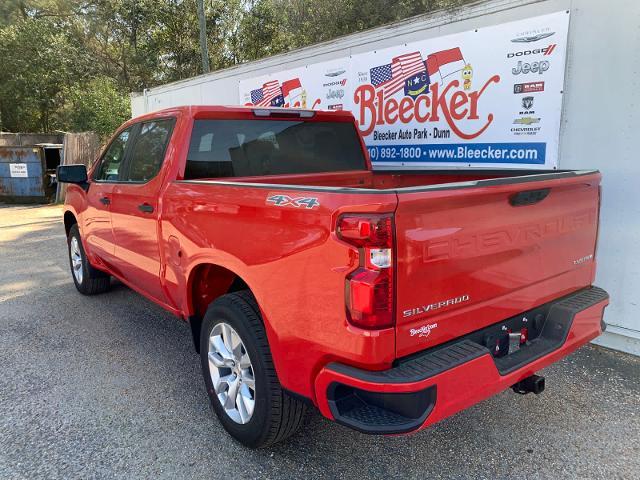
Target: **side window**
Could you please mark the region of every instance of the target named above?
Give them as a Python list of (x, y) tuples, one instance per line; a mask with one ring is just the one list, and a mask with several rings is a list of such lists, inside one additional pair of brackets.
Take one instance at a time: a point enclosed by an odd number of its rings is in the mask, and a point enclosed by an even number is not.
[(118, 181), (120, 170), (123, 162), (128, 140), (129, 140), (132, 128), (132, 126), (119, 134), (111, 143), (105, 153), (99, 166), (94, 175), (94, 180), (103, 181)]
[(128, 170), (125, 181), (145, 182), (155, 177), (159, 171), (164, 159), (165, 152), (168, 141), (170, 137), (174, 122), (173, 118), (164, 120), (151, 121), (142, 123), (131, 152)]

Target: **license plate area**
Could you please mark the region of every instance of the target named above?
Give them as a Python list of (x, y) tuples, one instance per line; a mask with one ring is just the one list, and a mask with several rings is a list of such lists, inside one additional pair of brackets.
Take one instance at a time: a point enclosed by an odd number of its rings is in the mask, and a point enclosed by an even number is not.
[(473, 340), (487, 347), (494, 357), (499, 358), (512, 354), (526, 347), (540, 335), (544, 326), (548, 311), (548, 307), (540, 307), (510, 318), (492, 326), (482, 330)]
[(520, 345), (526, 343), (526, 335), (523, 333), (509, 333), (509, 343), (508, 350), (507, 354), (511, 354), (514, 353), (520, 349)]
[(498, 323), (475, 332), (467, 336), (470, 340), (485, 346), (495, 358), (499, 358), (507, 356), (526, 348), (540, 336), (547, 318), (549, 310), (549, 305), (544, 305), (504, 320)]

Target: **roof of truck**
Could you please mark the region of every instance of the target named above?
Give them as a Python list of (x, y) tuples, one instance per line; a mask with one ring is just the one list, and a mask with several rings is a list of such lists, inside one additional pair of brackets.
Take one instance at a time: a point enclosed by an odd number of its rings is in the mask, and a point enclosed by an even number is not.
[(317, 110), (294, 108), (270, 107), (247, 106), (235, 105), (185, 105), (183, 106), (177, 106), (151, 112), (134, 118), (126, 123), (136, 122), (142, 119), (172, 116), (179, 114), (195, 117), (205, 118), (210, 114), (217, 114), (223, 117), (230, 116), (251, 114), (257, 117), (275, 116), (280, 117), (320, 118), (333, 119), (347, 119), (353, 122), (353, 116), (350, 111), (342, 110)]

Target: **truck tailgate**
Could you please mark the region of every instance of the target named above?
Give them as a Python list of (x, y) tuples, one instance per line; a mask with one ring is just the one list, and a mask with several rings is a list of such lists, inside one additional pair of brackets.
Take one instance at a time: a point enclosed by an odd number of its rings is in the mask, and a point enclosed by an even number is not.
[(593, 280), (598, 219), (600, 174), (596, 172), (561, 172), (527, 177), (515, 177), (457, 184), (440, 185), (433, 188), (398, 189), (398, 205), (395, 217), (397, 236), (397, 329), (396, 354), (400, 357), (428, 348), (526, 311), (533, 307), (591, 284)]

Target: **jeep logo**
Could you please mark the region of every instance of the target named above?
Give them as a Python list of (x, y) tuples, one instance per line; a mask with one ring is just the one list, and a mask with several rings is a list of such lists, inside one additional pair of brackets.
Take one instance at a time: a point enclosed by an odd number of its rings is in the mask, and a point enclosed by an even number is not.
[(531, 73), (536, 73), (541, 74), (548, 70), (550, 66), (550, 61), (538, 61), (530, 63), (519, 61), (516, 67), (512, 68), (513, 75), (517, 75)]

